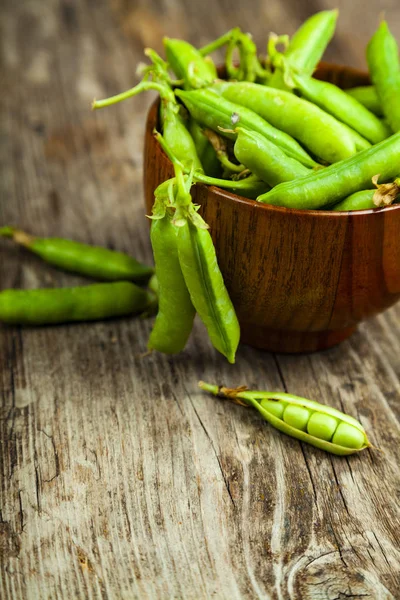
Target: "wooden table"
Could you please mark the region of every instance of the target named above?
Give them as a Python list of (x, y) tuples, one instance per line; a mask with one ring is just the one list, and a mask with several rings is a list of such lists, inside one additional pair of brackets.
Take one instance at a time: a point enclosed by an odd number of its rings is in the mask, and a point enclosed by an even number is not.
[[(242, 346), (233, 367), (212, 349), (199, 323), (185, 352), (173, 358), (155, 354), (143, 356), (152, 321), (135, 319), (28, 330), (0, 328), (1, 470), (0, 554), (1, 570), (0, 597), (6, 600), (102, 599), (295, 599), (400, 598), (399, 496), (400, 305), (361, 326), (350, 340), (327, 352), (301, 356), (271, 355)], [(142, 146), (145, 113), (152, 97), (146, 95), (96, 114), (90, 112), (90, 100), (122, 91), (136, 82), (135, 69), (145, 45), (161, 50), (161, 35), (183, 36), (200, 45), (238, 23), (253, 32), (257, 44), (265, 45), (268, 31), (291, 33), (310, 12), (332, 5), (324, 0), (312, 3), (274, 0), (245, 3), (209, 0), (172, 2), (113, 0), (5, 0), (2, 12), (2, 40), (0, 223), (15, 223), (39, 235), (57, 235), (119, 248), (147, 262), (152, 259), (142, 197)], [(264, 423), (255, 412), (210, 398), (197, 389), (198, 379), (289, 391), (336, 406), (360, 419), (378, 448), (347, 459), (334, 457), (282, 435)], [(375, 27), (382, 2), (352, 3), (343, 0), (338, 32), (326, 58), (364, 67), (364, 47)], [(84, 280), (59, 273), (5, 241), (0, 243), (1, 288), (70, 285)], [(400, 38), (400, 11), (389, 0), (387, 13), (396, 34)]]

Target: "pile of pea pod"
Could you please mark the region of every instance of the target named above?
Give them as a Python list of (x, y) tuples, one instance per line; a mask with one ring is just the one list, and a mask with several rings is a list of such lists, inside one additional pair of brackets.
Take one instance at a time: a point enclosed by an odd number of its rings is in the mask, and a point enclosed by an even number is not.
[[(346, 211), (384, 207), (396, 201), (400, 191), (400, 102), (400, 68), (397, 44), (384, 20), (368, 44), (367, 57), (373, 85), (344, 91), (333, 84), (315, 79), (313, 74), (335, 32), (338, 10), (318, 12), (308, 19), (292, 37), (271, 34), (267, 44), (267, 56), (261, 59), (250, 34), (235, 28), (203, 48), (197, 49), (184, 40), (165, 38), (164, 42), (167, 62), (150, 49), (145, 51), (152, 64), (141, 66), (142, 82), (131, 90), (105, 100), (94, 101), (93, 108), (108, 106), (151, 89), (158, 91), (161, 97), (160, 122), (165, 146), (187, 175), (193, 170), (193, 181), (216, 185), (263, 203), (295, 209)], [(210, 54), (222, 47), (226, 47), (224, 79), (220, 79)]]

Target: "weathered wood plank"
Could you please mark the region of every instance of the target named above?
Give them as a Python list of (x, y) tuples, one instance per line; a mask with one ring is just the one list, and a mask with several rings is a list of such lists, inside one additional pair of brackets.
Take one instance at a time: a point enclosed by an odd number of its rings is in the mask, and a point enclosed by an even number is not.
[[(151, 322), (131, 319), (37, 330), (0, 329), (0, 507), (0, 598), (10, 599), (140, 598), (297, 599), (396, 598), (400, 589), (399, 512), (400, 477), (399, 473), (400, 307), (396, 307), (361, 327), (353, 339), (328, 352), (302, 357), (269, 355), (241, 346), (234, 368), (212, 349), (199, 322), (186, 351), (176, 358), (143, 354)], [(256, 42), (263, 45), (268, 30), (291, 33), (306, 16), (330, 3), (252, 2), (250, 8), (235, 2), (132, 3), (127, 0), (10, 2), (2, 13), (2, 83), (8, 93), (1, 97), (0, 176), (0, 223), (14, 222), (39, 234), (55, 234), (117, 247), (149, 262), (151, 254), (142, 204), (141, 163), (145, 112), (151, 97), (142, 97), (95, 115), (89, 109), (91, 98), (112, 94), (131, 85), (143, 46), (161, 47), (162, 34), (182, 36), (202, 44), (238, 23), (254, 33)], [(379, 449), (347, 459), (334, 458), (273, 431), (251, 411), (210, 398), (196, 389), (198, 379), (291, 391), (343, 409), (361, 419)], [(0, 288), (72, 285), (81, 279), (59, 273), (4, 241), (0, 243)], [(360, 67), (363, 63), (363, 49), (382, 3), (370, 2), (367, 10), (343, 1), (337, 39), (327, 56)], [(395, 33), (400, 37), (400, 12), (388, 6)]]

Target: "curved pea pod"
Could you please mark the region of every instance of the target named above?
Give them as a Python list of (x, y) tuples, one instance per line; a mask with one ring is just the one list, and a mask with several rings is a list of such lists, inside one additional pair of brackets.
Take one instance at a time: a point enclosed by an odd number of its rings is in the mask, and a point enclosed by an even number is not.
[(372, 209), (389, 206), (396, 201), (400, 194), (400, 182), (397, 178), (393, 183), (383, 184), (377, 185), (377, 189), (359, 191), (349, 196), (331, 208), (334, 211), (348, 211)]
[(73, 288), (25, 290), (7, 290), (0, 292), (0, 321), (9, 324), (34, 326), (56, 324), (80, 321), (93, 321), (143, 312), (151, 302), (152, 298), (147, 292), (130, 282), (103, 283)]
[(169, 215), (165, 214), (164, 218), (152, 220), (151, 229), (151, 240), (156, 268), (158, 305), (159, 303), (158, 313), (148, 343), (148, 348), (169, 354), (177, 353), (184, 349), (192, 329), (195, 312), (181, 269), (178, 256), (177, 239), (177, 229), (171, 222)]
[(377, 93), (385, 116), (393, 132), (398, 132), (400, 129), (400, 70), (399, 49), (396, 41), (390, 31), (386, 21), (382, 21), (378, 29), (370, 41), (367, 48), (367, 59), (371, 78)]
[[(261, 194), (267, 191), (268, 187), (266, 183), (261, 180), (255, 175), (250, 175), (244, 179), (232, 180), (221, 179), (208, 176), (201, 171), (195, 171), (193, 174), (193, 181), (209, 185), (218, 186), (251, 199), (255, 199)], [(157, 132), (156, 137), (158, 141), (172, 162), (176, 163), (176, 156), (171, 152), (171, 148), (165, 141), (162, 135)], [(158, 187), (159, 195), (166, 195), (168, 187), (170, 186), (171, 180), (162, 183)], [(186, 167), (184, 170), (188, 175), (192, 170)]]
[(373, 177), (379, 174), (382, 181), (388, 181), (397, 176), (400, 162), (400, 132), (348, 159), (306, 176), (301, 179), (281, 184), (256, 199), (264, 203), (298, 209), (317, 209), (333, 205), (355, 192), (368, 188)]
[(169, 144), (175, 155), (182, 163), (188, 169), (194, 168), (196, 170), (203, 171), (203, 166), (197, 152), (196, 145), (192, 136), (182, 118), (170, 109), (165, 115), (162, 123), (163, 133), (165, 140)]
[(92, 106), (93, 110), (110, 106), (135, 96), (144, 91), (153, 90), (159, 92), (161, 100), (160, 107), (160, 119), (163, 129), (164, 136), (169, 146), (178, 160), (189, 170), (193, 167), (201, 171), (203, 170), (201, 162), (198, 156), (194, 141), (185, 124), (183, 119), (179, 113), (179, 107), (171, 87), (164, 81), (160, 82), (154, 81), (142, 81), (136, 86), (124, 92), (106, 99), (93, 101)]
[(346, 89), (345, 92), (355, 99), (367, 109), (378, 117), (382, 117), (383, 113), (381, 105), (376, 90), (374, 86), (359, 86), (354, 88)]
[(275, 127), (285, 132), (297, 140), (316, 156), (329, 163), (336, 162), (354, 155), (357, 150), (354, 138), (345, 126), (336, 119), (312, 103), (302, 99), (286, 91), (267, 87), (256, 83), (242, 82), (235, 83), (227, 82), (219, 82), (211, 87), (225, 98), (252, 110)]
[[(338, 14), (338, 10), (331, 10), (318, 12), (305, 21), (292, 37), (284, 55), (287, 62), (290, 67), (298, 71), (311, 75), (321, 59), (334, 33)], [(287, 89), (281, 69), (277, 69), (267, 83), (269, 86), (283, 89)]]
[(382, 121), (366, 108), (355, 98), (345, 92), (332, 83), (320, 81), (316, 79), (299, 74), (293, 74), (292, 76), (297, 88), (303, 97), (312, 102), (356, 131), (370, 142), (377, 143), (390, 136), (392, 132)]
[(76, 273), (93, 278), (107, 281), (130, 280), (140, 282), (149, 280), (155, 269), (143, 265), (133, 258), (123, 253), (114, 251), (108, 249), (59, 238), (40, 238), (31, 236), (20, 230), (12, 227), (0, 228), (0, 235), (11, 238), (16, 242), (40, 257), (48, 263), (63, 270)]
[(163, 39), (167, 60), (178, 79), (183, 79), (185, 89), (199, 88), (209, 86), (217, 77), (217, 72), (214, 64), (210, 58), (205, 58), (196, 48), (186, 41), (178, 39), (166, 38)]
[(274, 127), (264, 119), (248, 108), (232, 102), (220, 96), (216, 91), (206, 90), (183, 91), (177, 89), (176, 94), (183, 102), (194, 119), (202, 125), (231, 139), (235, 139), (235, 134), (229, 132), (237, 126), (241, 126), (258, 132), (281, 148), (285, 153), (294, 158), (306, 166), (312, 167), (317, 164), (298, 143), (288, 134)]
[(237, 136), (234, 148), (235, 155), (238, 161), (244, 165), (264, 181), (272, 187), (280, 183), (302, 177), (310, 173), (310, 170), (299, 162), (289, 157), (279, 148), (259, 133), (242, 128), (236, 128)]
[(207, 229), (201, 229), (195, 226), (190, 220), (186, 220), (185, 224), (178, 228), (178, 244), (179, 260), (182, 271), (193, 305), (206, 327), (211, 341), (215, 348), (225, 356), (231, 363), (235, 363), (235, 355), (240, 337), (240, 329), (234, 308), (226, 288), (218, 265), (214, 247), (211, 237)]
[(190, 119), (189, 130), (194, 142), (198, 156), (201, 162), (205, 174), (212, 177), (219, 177), (221, 174), (221, 166), (214, 149), (205, 135), (202, 128), (194, 119)]
[(244, 387), (235, 389), (220, 387), (200, 382), (199, 387), (219, 397), (230, 399), (234, 402), (251, 406), (257, 410), (273, 427), (286, 434), (330, 453), (343, 456), (353, 454), (371, 446), (364, 429), (359, 421), (333, 408), (308, 399), (281, 392), (267, 392), (252, 390), (248, 390)]
[(331, 207), (331, 210), (336, 211), (346, 211), (363, 210), (377, 208), (373, 201), (374, 195), (376, 190), (362, 190), (353, 194), (352, 194), (340, 202)]

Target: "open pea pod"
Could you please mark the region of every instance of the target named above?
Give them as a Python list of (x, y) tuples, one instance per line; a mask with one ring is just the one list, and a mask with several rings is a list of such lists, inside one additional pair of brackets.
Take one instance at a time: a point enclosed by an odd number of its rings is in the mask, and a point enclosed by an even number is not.
[(219, 397), (229, 399), (233, 402), (254, 407), (273, 427), (290, 436), (333, 454), (342, 456), (353, 454), (371, 446), (363, 427), (356, 419), (333, 408), (305, 398), (282, 392), (267, 392), (252, 390), (248, 390), (244, 387), (233, 389), (212, 385), (200, 382), (198, 387)]

